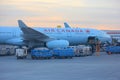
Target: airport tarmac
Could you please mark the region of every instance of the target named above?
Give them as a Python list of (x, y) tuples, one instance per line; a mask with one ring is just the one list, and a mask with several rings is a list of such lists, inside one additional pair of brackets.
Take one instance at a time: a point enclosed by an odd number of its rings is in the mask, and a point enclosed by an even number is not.
[(100, 56), (94, 56), (96, 55), (91, 56), (81, 57), (75, 57), (72, 59), (59, 59), (41, 60), (33, 60), (29, 57), (26, 59), (21, 60), (17, 60), (15, 56), (1, 56), (0, 59), (0, 80), (119, 80), (120, 78), (120, 54), (116, 54), (108, 55), (107, 54), (103, 52)]

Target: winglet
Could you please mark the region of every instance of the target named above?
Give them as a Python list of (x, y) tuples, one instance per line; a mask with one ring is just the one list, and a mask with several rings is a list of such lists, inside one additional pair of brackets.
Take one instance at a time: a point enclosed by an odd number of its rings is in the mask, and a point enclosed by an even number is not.
[(64, 24), (65, 28), (72, 28), (65, 22)]
[(28, 26), (21, 20), (18, 20), (18, 24), (20, 28), (24, 28)]

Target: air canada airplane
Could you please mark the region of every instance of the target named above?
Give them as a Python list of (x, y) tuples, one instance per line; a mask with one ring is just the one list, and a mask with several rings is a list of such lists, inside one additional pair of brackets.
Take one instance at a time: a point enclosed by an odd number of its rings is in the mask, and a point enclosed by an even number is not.
[(31, 28), (27, 26), (27, 25), (22, 22), (22, 20), (18, 20), (18, 23), (19, 27), (0, 27), (0, 44), (5, 44), (20, 45), (24, 45), (30, 47), (41, 46), (41, 45), (43, 46), (47, 46), (49, 48), (66, 47), (70, 45), (74, 45), (85, 44), (87, 43), (89, 38), (92, 37), (97, 37), (101, 42), (110, 41), (111, 41), (111, 37), (104, 32), (99, 30), (86, 28)]

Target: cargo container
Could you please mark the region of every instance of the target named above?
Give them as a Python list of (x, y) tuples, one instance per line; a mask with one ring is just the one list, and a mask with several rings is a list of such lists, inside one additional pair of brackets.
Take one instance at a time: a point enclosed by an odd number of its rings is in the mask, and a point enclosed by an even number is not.
[(6, 55), (6, 48), (1, 48), (0, 51), (0, 56), (2, 56)]
[(0, 54), (1, 56), (6, 55), (14, 55), (15, 54), (15, 50), (17, 47), (18, 46), (6, 45), (0, 45)]
[(76, 57), (85, 56), (93, 55), (92, 54), (91, 47), (90, 46), (81, 45), (77, 46), (75, 49), (74, 47), (74, 52)]
[(39, 48), (31, 50), (31, 58), (34, 59), (49, 59), (53, 57), (54, 58), (72, 58), (74, 56), (74, 52), (73, 49), (68, 48), (64, 49), (63, 48), (59, 49), (55, 49), (51, 50), (47, 49), (42, 49)]
[(72, 58), (74, 55), (74, 50), (71, 48), (64, 48), (62, 49), (54, 49), (53, 52), (53, 57), (58, 58)]
[(31, 58), (34, 59), (50, 59), (53, 55), (50, 50), (43, 50), (37, 49), (39, 50), (31, 50)]

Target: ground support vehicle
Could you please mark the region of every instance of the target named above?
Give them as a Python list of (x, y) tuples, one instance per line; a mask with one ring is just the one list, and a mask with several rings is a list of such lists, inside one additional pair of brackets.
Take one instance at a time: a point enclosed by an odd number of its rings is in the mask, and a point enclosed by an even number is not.
[(106, 52), (109, 54), (115, 53), (119, 53), (120, 55), (120, 46), (110, 46), (106, 47)]
[(27, 50), (22, 48), (18, 48), (17, 50), (16, 48), (16, 55), (17, 59), (23, 59), (27, 57)]

